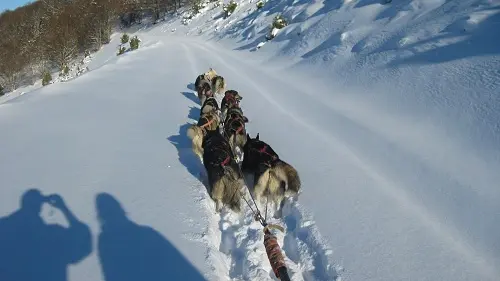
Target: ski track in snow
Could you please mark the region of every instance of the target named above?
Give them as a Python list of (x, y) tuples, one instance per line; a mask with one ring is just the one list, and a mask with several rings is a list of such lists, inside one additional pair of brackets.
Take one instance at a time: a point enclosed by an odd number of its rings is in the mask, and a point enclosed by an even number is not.
[[(241, 215), (237, 215), (225, 209), (219, 214), (216, 213), (214, 204), (205, 187), (207, 184), (205, 170), (200, 162), (200, 183), (192, 186), (193, 190), (198, 193), (195, 200), (205, 207), (208, 224), (203, 233), (192, 235), (207, 245), (206, 258), (216, 276), (221, 280), (279, 280), (274, 274), (268, 260), (263, 243), (264, 235), (261, 225), (254, 220), (253, 213), (242, 200), (243, 210)], [(283, 219), (279, 221), (269, 219), (269, 223), (278, 223), (285, 227), (285, 233), (277, 232), (276, 235), (284, 253), (289, 274), (292, 281), (319, 281), (340, 280), (339, 273), (341, 268), (333, 263), (330, 257), (332, 253), (323, 239), (312, 217), (295, 202), (287, 202), (283, 210)], [(183, 48), (193, 74), (193, 78), (204, 71), (193, 57), (190, 47), (183, 43)], [(247, 125), (247, 131), (251, 131), (252, 127)], [(250, 201), (248, 192), (244, 196)], [(260, 211), (264, 210), (263, 206), (259, 206)], [(197, 104), (198, 113), (199, 115), (199, 104)], [(244, 113), (247, 110), (243, 107)]]

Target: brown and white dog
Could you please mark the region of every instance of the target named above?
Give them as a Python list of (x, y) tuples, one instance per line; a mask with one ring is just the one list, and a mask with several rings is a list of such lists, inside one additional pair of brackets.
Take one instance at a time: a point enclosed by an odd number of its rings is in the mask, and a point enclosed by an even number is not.
[[(227, 110), (223, 125), (224, 134), (228, 140), (234, 154), (241, 158), (241, 153), (247, 139), (246, 136), (246, 129), (244, 124), (248, 122), (248, 118), (244, 116), (242, 111), (240, 107), (235, 106)], [(237, 148), (239, 148), (239, 153), (237, 149)]]
[(226, 138), (217, 130), (207, 132), (203, 139), (203, 164), (206, 170), (208, 178), (208, 191), (215, 204), (215, 209), (218, 214), (225, 205), (234, 212), (241, 213), (241, 200), (245, 186), (244, 176), (238, 164), (235, 160), (229, 144)]
[(203, 105), (207, 97), (212, 97), (213, 95), (213, 93), (211, 85), (209, 81), (205, 80), (201, 80), (200, 82), (200, 86), (199, 86), (197, 91), (198, 97), (200, 100), (200, 104)]
[(217, 101), (214, 96), (210, 96), (206, 98), (202, 106), (201, 107), (201, 111), (200, 109), (201, 114), (211, 112), (209, 111), (214, 111), (218, 113), (220, 116), (220, 111), (219, 106)]
[(230, 90), (226, 91), (221, 103), (221, 110), (223, 121), (226, 117), (227, 111), (230, 108), (236, 107), (240, 108), (239, 103), (242, 99), (242, 96), (235, 90)]
[(206, 134), (208, 130), (209, 131), (219, 130), (220, 119), (219, 114), (215, 111), (209, 111), (205, 113), (202, 113), (197, 124), (194, 124), (188, 128), (187, 133), (188, 137), (192, 140), (192, 149), (195, 154), (202, 159), (203, 155), (203, 138)]
[(217, 94), (222, 95), (222, 94), (225, 90), (226, 86), (225, 79), (221, 76), (217, 75), (211, 79), (211, 84), (212, 90), (217, 96)]
[(278, 218), (282, 216), (282, 209), (284, 205), (286, 197), (290, 197), (297, 201), (301, 187), (301, 181), (297, 170), (290, 164), (280, 159), (277, 153), (266, 143), (259, 139), (259, 133), (253, 140), (248, 134), (245, 145), (243, 149), (244, 157), (242, 164), (242, 171), (254, 174), (254, 195), (257, 202), (263, 203), (267, 201), (274, 202), (275, 208), (274, 218)]
[(214, 77), (218, 75), (216, 71), (212, 68), (208, 68), (210, 69), (206, 72), (204, 74), (205, 79), (206, 79), (211, 82)]
[(212, 80), (217, 75), (216, 71), (211, 68), (206, 72), (197, 76), (197, 77), (194, 84), (195, 90), (197, 92), (198, 92), (203, 80), (207, 81), (211, 86)]

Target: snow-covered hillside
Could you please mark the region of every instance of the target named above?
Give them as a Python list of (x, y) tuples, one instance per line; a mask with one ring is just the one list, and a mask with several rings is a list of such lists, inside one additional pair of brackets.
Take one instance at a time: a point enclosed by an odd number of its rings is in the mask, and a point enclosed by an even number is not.
[[(93, 55), (87, 72), (73, 80), (57, 83), (8, 98), (0, 106), (0, 186), (0, 280), (275, 280), (262, 244), (263, 233), (246, 206), (241, 218), (227, 212), (217, 215), (202, 182), (204, 168), (193, 152), (185, 130), (199, 118), (199, 104), (191, 86), (197, 75), (212, 67), (227, 80), (228, 88), (238, 90), (244, 98), (240, 104), (250, 120), (246, 130), (269, 143), (281, 158), (295, 166), (301, 176), (303, 191), (297, 203), (288, 203), (281, 222), (287, 230), (278, 236), (293, 280), (497, 280), (500, 275), (500, 172), (500, 49), (499, 44), (500, 2), (491, 0), (446, 1), (442, 0), (369, 1), (296, 1), (269, 0), (257, 11), (256, 2), (241, 1), (232, 15), (224, 19), (221, 7), (209, 5), (185, 25), (182, 16), (134, 32), (142, 40), (140, 49), (116, 57), (120, 34), (113, 35), (112, 42)], [(271, 41), (264, 40), (278, 12), (289, 22)], [(45, 195), (59, 194), (63, 201), (51, 206), (33, 188)], [(49, 227), (45, 224), (60, 224), (68, 228)]]

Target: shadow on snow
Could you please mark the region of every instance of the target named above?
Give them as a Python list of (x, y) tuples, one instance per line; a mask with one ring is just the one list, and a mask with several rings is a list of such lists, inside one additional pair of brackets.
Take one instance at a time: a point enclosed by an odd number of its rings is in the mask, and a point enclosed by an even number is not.
[[(21, 281), (40, 280), (63, 281), (68, 280), (67, 271), (69, 265), (77, 264), (92, 252), (92, 238), (89, 226), (79, 221), (66, 205), (60, 195), (45, 196), (37, 189), (30, 189), (23, 194), (20, 201), (20, 208), (11, 214), (0, 219), (0, 279)], [(67, 220), (69, 227), (64, 227), (58, 224), (47, 224), (40, 215), (43, 205), (50, 202), (51, 205), (60, 210)]]
[(119, 202), (111, 194), (101, 193), (96, 196), (96, 208), (101, 228), (98, 239), (98, 253), (101, 263), (103, 274), (106, 281), (159, 280), (188, 280), (201, 281), (206, 280), (192, 264), (163, 236), (157, 231), (151, 227), (137, 224), (128, 218), (126, 212)]

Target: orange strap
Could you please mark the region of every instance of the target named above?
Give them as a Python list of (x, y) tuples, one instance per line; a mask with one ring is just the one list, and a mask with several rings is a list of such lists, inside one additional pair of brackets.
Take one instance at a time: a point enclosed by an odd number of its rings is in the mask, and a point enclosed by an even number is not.
[(201, 126), (200, 127), (200, 128), (204, 128), (207, 127), (214, 122), (215, 119), (210, 120), (210, 122), (207, 118), (203, 118), (208, 121), (208, 122)]

